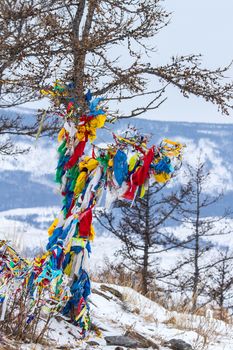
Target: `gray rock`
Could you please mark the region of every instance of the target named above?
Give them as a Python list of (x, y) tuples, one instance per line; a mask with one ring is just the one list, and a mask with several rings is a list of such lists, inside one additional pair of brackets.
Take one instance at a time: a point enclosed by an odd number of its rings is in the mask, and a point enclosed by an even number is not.
[(98, 342), (94, 341), (87, 341), (86, 343), (91, 346), (99, 346), (100, 344)]
[(123, 301), (124, 297), (123, 299), (123, 294), (114, 288), (111, 287), (107, 285), (103, 285), (103, 283), (100, 287), (101, 290), (105, 292), (109, 292), (116, 297), (122, 301)]
[(128, 336), (133, 339), (137, 341), (141, 348), (150, 348), (159, 350), (159, 346), (153, 341), (147, 338), (141, 334), (137, 332), (134, 330), (130, 330), (125, 333), (125, 336)]
[(184, 341), (180, 339), (173, 339), (169, 340), (170, 341), (164, 343), (164, 346), (168, 347), (173, 350), (192, 350), (192, 346)]
[(126, 350), (122, 347), (120, 347), (118, 346), (114, 349), (117, 350)]
[(128, 336), (118, 335), (120, 336), (106, 336), (105, 339), (107, 343), (107, 345), (111, 345), (112, 346), (116, 345), (117, 346), (121, 346), (131, 348), (135, 348), (140, 347), (140, 344), (135, 340)]

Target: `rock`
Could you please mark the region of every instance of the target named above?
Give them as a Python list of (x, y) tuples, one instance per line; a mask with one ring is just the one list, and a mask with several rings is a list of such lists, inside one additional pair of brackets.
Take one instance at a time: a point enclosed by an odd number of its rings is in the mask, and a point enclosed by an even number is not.
[(99, 346), (100, 344), (98, 342), (94, 341), (87, 341), (86, 343), (91, 346)]
[(111, 297), (110, 297), (96, 289), (92, 289), (92, 293), (99, 295), (103, 297), (107, 300), (109, 301), (113, 298)]
[(122, 301), (123, 301), (123, 294), (114, 288), (110, 287), (111, 286), (103, 285), (103, 283), (100, 287), (101, 290), (105, 292), (109, 292), (116, 297)]
[(122, 347), (117, 346), (115, 349), (116, 350), (124, 350), (124, 348)]
[(164, 346), (168, 347), (173, 350), (192, 350), (192, 346), (184, 341), (180, 339), (173, 339), (169, 340), (170, 341), (164, 343)]
[(124, 350), (120, 347), (124, 347), (132, 349), (139, 348), (146, 348), (159, 349), (159, 346), (152, 341), (153, 340), (148, 339), (135, 331), (128, 331), (125, 335), (113, 336), (109, 336), (105, 337), (105, 339), (107, 343), (107, 345), (114, 345), (119, 346), (114, 350)]
[(140, 347), (145, 348), (159, 349), (159, 346), (150, 339), (149, 339), (135, 331), (130, 330), (128, 331), (127, 331), (125, 335), (130, 337), (135, 340), (140, 344)]
[(112, 346), (116, 345), (117, 346), (121, 346), (131, 348), (135, 348), (140, 347), (141, 344), (140, 344), (135, 340), (128, 336), (118, 335), (120, 336), (106, 336), (105, 338), (107, 345), (111, 345)]

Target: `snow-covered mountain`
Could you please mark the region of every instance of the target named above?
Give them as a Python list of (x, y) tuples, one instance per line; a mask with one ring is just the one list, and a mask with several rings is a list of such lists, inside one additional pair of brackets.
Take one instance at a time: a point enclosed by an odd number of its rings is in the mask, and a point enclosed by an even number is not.
[[(232, 152), (233, 146), (233, 124), (213, 124), (156, 121), (140, 119), (122, 120), (112, 125), (108, 126), (108, 130), (98, 130), (98, 136), (95, 142), (97, 144), (111, 143), (112, 137), (111, 130), (116, 133), (120, 133), (126, 130), (129, 123), (139, 129), (141, 133), (152, 134), (151, 143), (158, 145), (163, 138), (170, 138), (185, 143), (186, 147), (184, 155), (184, 169), (187, 162), (195, 162), (196, 157), (200, 154), (207, 164), (212, 173), (212, 177), (207, 191), (215, 193), (223, 189), (225, 193), (225, 197), (223, 201), (215, 210), (211, 210), (211, 215), (219, 214), (220, 205), (223, 207), (227, 207), (231, 206), (231, 197), (233, 193), (233, 167), (232, 169), (233, 156)], [(25, 137), (18, 137), (14, 140), (19, 147), (30, 147), (29, 153), (15, 157), (5, 157), (1, 159), (0, 172), (0, 190), (1, 196), (0, 207), (0, 211), (18, 208), (22, 208), (59, 206), (61, 201), (60, 197), (56, 193), (56, 187), (53, 181), (57, 162), (56, 153), (57, 144), (55, 139), (39, 139), (36, 143), (30, 139)], [(182, 181), (183, 172), (181, 170), (177, 180)]]
[[(228, 350), (232, 349), (232, 326), (216, 320), (208, 312), (203, 316), (192, 316), (184, 312), (169, 311), (158, 304), (147, 299), (129, 288), (116, 286), (104, 286), (94, 282), (91, 300), (91, 312), (95, 324), (100, 325), (103, 330), (102, 337), (91, 334), (87, 342), (77, 342), (77, 329), (60, 317), (54, 319), (50, 330), (49, 339), (53, 344), (59, 348), (100, 349), (113, 350), (122, 348), (117, 346), (125, 333), (130, 334), (133, 339), (137, 336), (140, 342), (146, 340), (151, 348), (162, 350), (176, 349), (171, 346), (171, 341), (175, 339), (188, 349)], [(10, 240), (15, 248), (25, 256), (33, 256), (44, 249), (47, 239), (47, 228), (53, 220), (61, 205), (61, 199), (56, 190), (56, 186), (53, 180), (57, 162), (56, 153), (57, 144), (55, 139), (39, 139), (36, 143), (30, 139), (23, 137), (17, 137), (14, 142), (21, 147), (30, 147), (30, 152), (16, 157), (6, 157), (1, 159), (0, 170), (0, 239)], [(159, 144), (163, 138), (168, 138), (182, 142), (186, 144), (184, 155), (183, 166), (173, 184), (183, 181), (183, 173), (187, 163), (193, 164), (199, 154), (206, 163), (212, 174), (206, 191), (215, 194), (223, 189), (225, 193), (223, 201), (205, 214), (210, 216), (220, 215), (224, 207), (232, 207), (233, 181), (232, 157), (233, 139), (233, 125), (171, 122), (135, 119), (130, 121), (140, 132), (152, 135), (151, 144)], [(117, 257), (113, 254), (120, 248), (120, 241), (100, 230), (97, 225), (97, 237), (92, 246), (92, 256), (90, 260), (90, 268), (93, 278), (102, 269), (105, 263), (105, 257), (111, 262), (116, 262)], [(112, 137), (111, 132), (120, 133), (127, 129), (129, 120), (122, 120), (114, 125), (110, 125), (108, 130), (99, 130), (95, 144), (111, 143)], [(161, 253), (161, 267), (172, 265), (182, 255), (180, 250)], [(211, 238), (213, 243), (232, 246), (232, 235), (221, 236), (221, 242), (216, 238)], [(187, 227), (171, 228), (177, 236), (181, 237), (189, 234)], [(21, 350), (31, 349), (28, 345), (22, 344)], [(229, 220), (228, 227), (233, 226), (233, 220)], [(110, 340), (116, 342), (111, 344)], [(30, 114), (25, 115), (29, 118)]]
[[(1, 195), (0, 208), (0, 231), (1, 237), (11, 236), (11, 240), (15, 241), (15, 232), (24, 232), (25, 241), (27, 241), (27, 232), (35, 233), (34, 247), (43, 247), (47, 238), (47, 228), (53, 220), (61, 205), (61, 199), (56, 189), (54, 181), (57, 159), (56, 151), (57, 143), (56, 138), (41, 138), (36, 143), (32, 139), (20, 136), (14, 139), (18, 147), (31, 148), (28, 153), (14, 157), (5, 157), (1, 159), (0, 168), (0, 191)], [(151, 134), (151, 144), (159, 144), (163, 138), (168, 138), (182, 142), (186, 144), (183, 160), (183, 166), (172, 185), (183, 181), (183, 173), (187, 163), (193, 163), (200, 154), (212, 173), (207, 191), (215, 194), (223, 189), (225, 193), (223, 200), (210, 210), (205, 213), (209, 216), (221, 215), (225, 207), (232, 207), (233, 183), (232, 153), (233, 145), (233, 125), (219, 124), (191, 123), (156, 121), (140, 119), (126, 119), (118, 122), (113, 125), (107, 125), (107, 130), (100, 129), (95, 144), (112, 143), (112, 131), (119, 134), (127, 129), (129, 123), (139, 129), (141, 133)], [(29, 120), (33, 117), (27, 110), (23, 116)], [(102, 235), (105, 233), (97, 228), (97, 234)], [(13, 114), (8, 113), (9, 117)]]

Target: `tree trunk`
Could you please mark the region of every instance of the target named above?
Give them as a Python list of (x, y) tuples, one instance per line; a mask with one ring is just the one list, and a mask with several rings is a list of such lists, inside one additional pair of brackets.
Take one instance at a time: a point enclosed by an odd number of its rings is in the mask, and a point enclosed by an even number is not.
[(145, 228), (144, 247), (143, 265), (142, 276), (142, 292), (145, 296), (148, 292), (149, 282), (149, 253), (150, 241), (149, 222), (150, 213), (149, 212), (149, 188), (148, 191), (145, 196), (146, 202), (146, 207), (145, 214), (146, 218), (145, 223)]
[(220, 308), (220, 319), (223, 320), (224, 320), (224, 305), (225, 297), (224, 293), (225, 289), (225, 274), (226, 268), (224, 260), (223, 262), (221, 274), (222, 273), (221, 277), (220, 288), (219, 304)]
[(144, 250), (144, 261), (142, 273), (142, 294), (145, 295), (148, 293), (148, 285), (149, 283), (148, 276), (149, 270), (148, 272), (149, 255), (148, 253), (149, 249), (148, 245), (146, 244), (145, 243)]
[(192, 312), (196, 312), (195, 311), (197, 307), (198, 294), (199, 284), (200, 275), (199, 266), (199, 260), (200, 246), (199, 235), (200, 215), (200, 192), (199, 173), (197, 173), (197, 180), (196, 178), (197, 184), (197, 195), (196, 212), (195, 233), (195, 241), (194, 262), (194, 271), (193, 282), (192, 303)]
[(84, 78), (85, 58), (85, 54), (82, 54), (78, 52), (78, 47), (75, 51), (74, 56), (74, 70), (73, 81), (76, 87), (75, 91), (77, 96), (78, 103), (80, 107), (80, 111), (82, 114), (85, 110), (86, 105), (85, 102), (85, 89)]
[[(89, 0), (88, 5), (87, 14), (85, 10), (87, 6), (86, 0), (79, 0), (78, 6), (75, 17), (73, 23), (73, 81), (76, 88), (76, 92), (78, 103), (80, 107), (80, 113), (84, 114), (86, 109), (85, 92), (85, 65), (87, 53), (87, 42), (90, 40), (89, 37), (90, 32), (96, 6), (96, 1), (92, 0)], [(84, 18), (86, 20), (82, 26)]]

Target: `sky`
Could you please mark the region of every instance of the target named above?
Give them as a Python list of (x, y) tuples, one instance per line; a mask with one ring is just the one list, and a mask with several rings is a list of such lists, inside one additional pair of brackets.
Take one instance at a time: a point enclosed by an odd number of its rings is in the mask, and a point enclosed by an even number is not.
[[(208, 67), (214, 68), (227, 65), (233, 60), (233, 48), (232, 44), (233, 24), (232, 18), (233, 10), (233, 0), (164, 0), (165, 8), (171, 13), (171, 23), (156, 37), (155, 42), (158, 48), (157, 55), (158, 62), (164, 63), (173, 55), (182, 54), (199, 53), (203, 54), (203, 64)], [(154, 119), (169, 120), (223, 123), (228, 122), (233, 123), (233, 111), (230, 117), (222, 116), (215, 106), (200, 99), (195, 97), (186, 100), (175, 88), (169, 89), (168, 100), (161, 107), (148, 117)], [(233, 80), (233, 68), (229, 73), (229, 77)]]
[[(164, 6), (171, 15), (171, 23), (158, 34), (152, 43), (157, 47), (157, 52), (153, 55), (154, 64), (165, 64), (170, 61), (171, 56), (193, 54), (203, 54), (203, 66), (211, 68), (228, 65), (233, 60), (233, 47), (231, 43), (233, 31), (233, 22), (232, 18), (233, 10), (233, 0), (164, 0)], [(167, 101), (161, 105), (159, 109), (147, 113), (143, 116), (148, 119), (192, 122), (233, 123), (233, 111), (230, 117), (224, 116), (217, 110), (217, 107), (196, 97), (184, 98), (182, 94), (175, 88), (169, 87), (167, 91)], [(233, 80), (233, 69), (232, 67), (228, 75)], [(31, 102), (25, 106), (32, 107)]]

